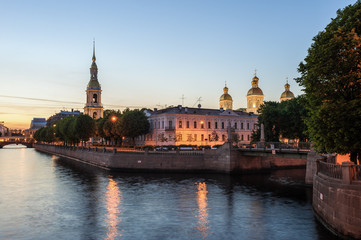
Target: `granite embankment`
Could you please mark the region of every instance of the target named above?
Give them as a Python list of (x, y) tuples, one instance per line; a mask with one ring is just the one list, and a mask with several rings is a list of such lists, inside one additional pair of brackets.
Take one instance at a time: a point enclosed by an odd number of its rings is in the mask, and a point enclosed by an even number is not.
[(274, 155), (269, 151), (253, 151), (242, 149), (234, 150), (229, 142), (217, 149), (212, 149), (201, 151), (186, 151), (188, 152), (178, 151), (161, 152), (153, 151), (119, 151), (115, 149), (74, 147), (56, 145), (38, 144), (34, 144), (35, 150), (69, 158), (85, 163), (111, 170), (130, 171), (174, 172), (212, 172), (229, 173), (259, 171), (265, 171), (273, 169), (306, 167), (307, 152), (303, 152), (293, 151), (278, 153)]
[(350, 238), (361, 239), (361, 165), (355, 165), (351, 162), (345, 162), (341, 165), (318, 161), (316, 163), (317, 168), (313, 178), (313, 207), (315, 215), (320, 222), (336, 235), (345, 238)]

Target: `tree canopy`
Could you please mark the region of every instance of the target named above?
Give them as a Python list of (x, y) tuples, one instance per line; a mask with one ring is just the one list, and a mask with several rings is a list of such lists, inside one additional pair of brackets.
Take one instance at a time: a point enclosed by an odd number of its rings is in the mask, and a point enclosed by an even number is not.
[(260, 108), (259, 111), (260, 114), (258, 118), (258, 127), (257, 131), (254, 131), (252, 135), (252, 141), (260, 141), (260, 127), (262, 123), (264, 125), (265, 141), (268, 142), (278, 142), (280, 138), (297, 139), (300, 141), (306, 141), (307, 137), (305, 133), (306, 129), (307, 129), (304, 120), (307, 116), (308, 112), (306, 109), (304, 96), (301, 95), (293, 99), (281, 102), (266, 101)]
[(124, 136), (125, 137), (131, 138), (134, 143), (134, 138), (141, 135), (147, 134), (149, 131), (150, 125), (147, 118), (145, 114), (142, 110), (137, 109), (133, 110), (126, 109), (123, 113), (121, 118), (118, 120), (117, 125), (117, 132)]
[(326, 152), (344, 154), (351, 153), (351, 159), (355, 162), (357, 154), (361, 152), (361, 139), (359, 134), (361, 131), (361, 2), (357, 1), (355, 4), (347, 6), (342, 10), (337, 10), (337, 17), (330, 22), (323, 31), (319, 32), (313, 39), (313, 42), (304, 61), (300, 63), (298, 70), (302, 76), (295, 80), (304, 88), (306, 95), (307, 107), (310, 112), (309, 116), (306, 121), (308, 128), (308, 133), (316, 149), (320, 152)]

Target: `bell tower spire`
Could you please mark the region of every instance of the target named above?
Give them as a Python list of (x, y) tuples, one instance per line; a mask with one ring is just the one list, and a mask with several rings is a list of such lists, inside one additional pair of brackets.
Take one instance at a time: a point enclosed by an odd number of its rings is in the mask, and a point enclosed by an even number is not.
[(86, 104), (84, 108), (84, 113), (90, 116), (95, 119), (102, 118), (103, 116), (103, 107), (101, 101), (101, 92), (102, 92), (100, 84), (99, 84), (97, 75), (98, 73), (98, 69), (96, 64), (95, 49), (95, 40), (93, 40), (93, 50), (92, 63), (90, 69), (90, 80), (87, 87), (86, 92), (87, 95)]
[(95, 62), (96, 61), (95, 52), (95, 39), (93, 39), (93, 54), (92, 61)]

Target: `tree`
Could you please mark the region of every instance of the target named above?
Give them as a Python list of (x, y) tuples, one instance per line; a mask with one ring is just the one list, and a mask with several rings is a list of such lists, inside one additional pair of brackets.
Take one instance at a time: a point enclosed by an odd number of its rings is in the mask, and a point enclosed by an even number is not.
[(95, 133), (95, 121), (90, 116), (81, 114), (82, 115), (77, 116), (74, 122), (74, 132), (76, 133), (77, 139), (79, 139), (84, 142), (84, 141), (88, 141)]
[[(265, 141), (270, 142), (279, 142), (281, 121), (282, 117), (281, 116), (280, 105), (278, 102), (268, 101), (269, 102), (264, 102), (261, 106), (258, 111), (260, 114), (258, 117), (258, 122), (259, 126), (263, 123), (264, 127)], [(260, 131), (260, 126), (259, 128), (258, 126), (258, 131)]]
[(328, 152), (342, 154), (350, 153), (351, 160), (355, 162), (358, 154), (360, 160), (361, 142), (359, 135), (361, 131), (361, 16), (361, 2), (357, 1), (354, 5), (350, 5), (341, 10), (337, 10), (337, 17), (330, 22), (326, 27), (324, 31), (320, 32), (313, 38), (313, 42), (304, 61), (300, 63), (298, 70), (302, 76), (295, 80), (303, 87), (306, 94), (307, 103), (307, 107), (310, 112), (309, 117), (305, 120), (308, 127), (308, 133), (316, 149), (320, 152)]
[(149, 132), (150, 126), (149, 122), (145, 114), (142, 110), (136, 109), (132, 110), (126, 109), (123, 113), (117, 124), (118, 130), (119, 133), (124, 136), (132, 139), (134, 144), (134, 141), (135, 137), (147, 134)]
[(263, 122), (264, 126), (265, 140), (267, 142), (278, 142), (280, 138), (297, 139), (300, 141), (307, 141), (307, 135), (306, 133), (307, 127), (304, 121), (308, 114), (306, 107), (306, 102), (305, 97), (302, 95), (293, 99), (281, 102), (266, 102), (260, 107), (259, 112), (260, 114), (258, 118), (258, 128), (252, 132), (252, 142), (260, 141), (260, 127)]
[(118, 126), (118, 122), (122, 114), (121, 113), (118, 109), (118, 111), (112, 110), (108, 110), (104, 111), (104, 119), (105, 119), (103, 123), (101, 121), (98, 123), (102, 124), (102, 131), (106, 140), (111, 140), (112, 138), (115, 142), (116, 145), (119, 139), (120, 141), (122, 138), (121, 132), (119, 130), (117, 124)]

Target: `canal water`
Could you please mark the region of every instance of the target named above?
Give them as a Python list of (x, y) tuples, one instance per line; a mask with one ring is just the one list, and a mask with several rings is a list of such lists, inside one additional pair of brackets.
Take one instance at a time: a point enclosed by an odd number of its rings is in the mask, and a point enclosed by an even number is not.
[(304, 186), (303, 181), (306, 170), (284, 170), (266, 174), (239, 176), (230, 176), (218, 174), (207, 175), (191, 174), (159, 174), (119, 173), (109, 172), (61, 158), (17, 146), (0, 149), (0, 239), (109, 239), (228, 239), (336, 239), (314, 219), (311, 205), (312, 189)]

